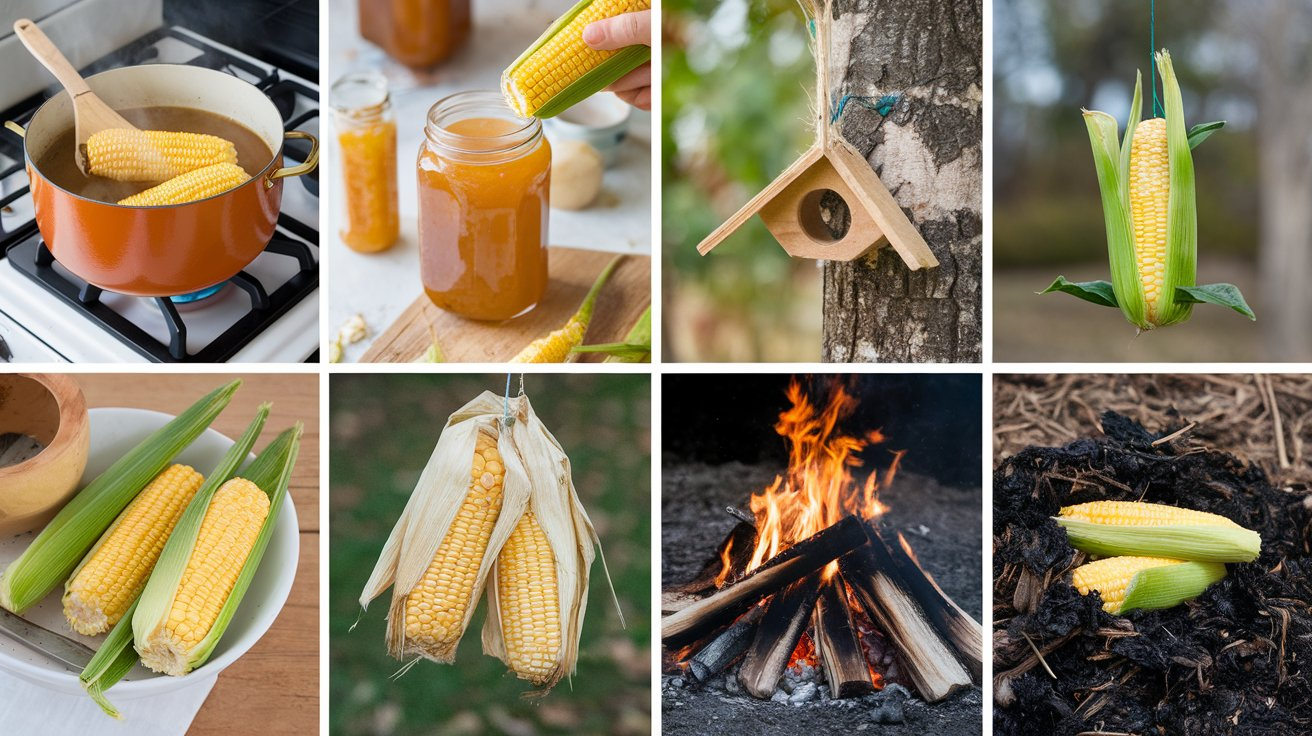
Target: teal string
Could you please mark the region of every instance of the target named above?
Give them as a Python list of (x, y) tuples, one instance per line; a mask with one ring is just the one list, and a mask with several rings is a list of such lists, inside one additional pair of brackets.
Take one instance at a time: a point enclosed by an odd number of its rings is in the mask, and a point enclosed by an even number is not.
[(900, 100), (900, 94), (888, 94), (877, 98), (873, 97), (847, 94), (841, 98), (831, 115), (831, 123), (837, 122), (844, 112), (849, 100), (861, 106), (874, 111), (883, 117), (887, 117)]
[(1155, 0), (1150, 0), (1150, 57), (1149, 61), (1153, 96), (1153, 111), (1154, 117), (1164, 117), (1164, 112), (1158, 94), (1155, 57), (1156, 48), (1155, 37)]

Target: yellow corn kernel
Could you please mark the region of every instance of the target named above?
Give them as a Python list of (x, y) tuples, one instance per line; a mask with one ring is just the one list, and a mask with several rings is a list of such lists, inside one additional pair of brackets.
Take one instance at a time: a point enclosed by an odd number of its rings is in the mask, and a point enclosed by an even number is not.
[(237, 164), (237, 154), (234, 143), (214, 135), (164, 131), (152, 131), (116, 128), (99, 131), (87, 138), (86, 149), (88, 169), (91, 174), (120, 181), (141, 182), (162, 182), (193, 170), (218, 163)]
[(215, 491), (197, 534), (195, 544), (180, 579), (167, 616), (151, 635), (145, 647), (139, 649), (143, 664), (158, 672), (179, 676), (189, 671), (189, 655), (209, 634), (230, 594), (268, 515), (270, 504), (269, 496), (252, 481), (235, 477)]
[(147, 190), (119, 201), (120, 205), (141, 207), (179, 204), (207, 198), (233, 189), (245, 183), (251, 178), (244, 169), (234, 164), (221, 163), (200, 168), (173, 178)]
[(1103, 602), (1103, 609), (1110, 613), (1118, 613), (1125, 598), (1130, 582), (1142, 570), (1170, 565), (1181, 564), (1181, 560), (1165, 558), (1145, 557), (1111, 557), (1086, 564), (1074, 569), (1072, 576), (1072, 585), (1083, 595), (1088, 595), (1094, 591), (1099, 592)]
[(1166, 263), (1168, 255), (1167, 240), (1167, 228), (1170, 182), (1166, 120), (1161, 118), (1153, 118), (1142, 122), (1135, 128), (1131, 147), (1129, 188), (1134, 239), (1134, 252), (1144, 293), (1148, 320), (1158, 320), (1158, 305), (1165, 286)]
[(473, 598), (478, 572), (502, 505), (505, 471), (497, 448), (496, 439), (490, 432), (479, 430), (471, 466), (469, 488), (453, 521), (423, 577), (407, 597), (405, 605), (405, 636), (416, 648), (439, 658), (452, 657), (463, 632), (468, 610), (475, 604)]
[(588, 324), (576, 315), (567, 322), (565, 326), (533, 341), (509, 362), (516, 363), (564, 363), (570, 356), (571, 350), (582, 343)]
[(1092, 523), (1125, 526), (1211, 525), (1234, 527), (1240, 526), (1227, 518), (1211, 513), (1153, 503), (1117, 501), (1096, 501), (1062, 508), (1059, 515), (1064, 518), (1075, 519)]
[(583, 29), (590, 23), (625, 13), (651, 9), (650, 0), (593, 0), (525, 60), (508, 70), (503, 80), (507, 99), (516, 113), (522, 117), (532, 117), (549, 101), (579, 79), (617, 54), (619, 50), (596, 51), (582, 40)]
[(499, 555), (497, 563), (497, 589), (500, 607), (499, 615), (509, 666), (517, 676), (539, 686), (552, 681), (561, 660), (561, 624), (555, 558), (545, 533), (531, 510), (522, 516)]
[(144, 587), (169, 535), (186, 507), (203, 483), (203, 476), (186, 465), (173, 465), (150, 482), (119, 515), (88, 554), (79, 568), (67, 582), (62, 600), (66, 619), (74, 630), (85, 635), (99, 635), (117, 624)]

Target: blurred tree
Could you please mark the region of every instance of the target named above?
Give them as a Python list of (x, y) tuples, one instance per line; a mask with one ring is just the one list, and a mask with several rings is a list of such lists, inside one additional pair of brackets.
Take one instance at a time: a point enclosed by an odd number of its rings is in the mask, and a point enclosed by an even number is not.
[(1312, 278), (1312, 136), (1308, 124), (1312, 114), (1312, 1), (1274, 2), (1267, 0), (1240, 0), (1232, 5), (1236, 22), (1247, 26), (1261, 52), (1257, 94), (1259, 149), (1260, 226), (1259, 272), (1261, 291), (1281, 307), (1261, 316), (1264, 346), (1273, 360), (1295, 360), (1312, 353), (1312, 292), (1307, 285)]
[(847, 95), (882, 101), (895, 94), (898, 102), (889, 110), (857, 105), (845, 106), (841, 126), (843, 136), (864, 153), (926, 240), (941, 264), (937, 269), (910, 272), (891, 248), (881, 248), (873, 258), (848, 263), (826, 262), (824, 288), (824, 359), (837, 362), (977, 362), (981, 360), (982, 178), (982, 3), (977, 0), (906, 0), (897, 3), (847, 0), (834, 4), (837, 12), (831, 60), (846, 69), (830, 98), (836, 101)]

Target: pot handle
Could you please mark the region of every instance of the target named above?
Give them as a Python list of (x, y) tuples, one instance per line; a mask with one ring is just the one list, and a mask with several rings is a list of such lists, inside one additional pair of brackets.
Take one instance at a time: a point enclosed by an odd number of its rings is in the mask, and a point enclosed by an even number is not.
[(305, 161), (295, 166), (279, 168), (268, 175), (265, 181), (266, 189), (272, 188), (275, 180), (287, 177), (300, 176), (310, 173), (317, 167), (319, 142), (313, 134), (300, 131), (293, 130), (285, 133), (285, 138), (298, 139), (305, 139), (311, 141), (311, 149)]
[(7, 121), (4, 122), (4, 127), (17, 135), (21, 138), (25, 139), (25, 129), (19, 124), (13, 121)]

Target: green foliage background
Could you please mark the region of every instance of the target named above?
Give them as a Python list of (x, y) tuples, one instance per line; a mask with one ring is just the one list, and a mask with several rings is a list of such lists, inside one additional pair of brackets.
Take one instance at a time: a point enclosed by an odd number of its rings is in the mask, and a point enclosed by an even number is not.
[(387, 656), (384, 640), (389, 591), (375, 600), (352, 633), (359, 611), (358, 598), (387, 537), (402, 510), (449, 414), (484, 390), (503, 391), (505, 375), (334, 375), (331, 380), (329, 639), (330, 643), (330, 732), (334, 734), (650, 734), (651, 579), (650, 560), (650, 377), (645, 375), (526, 375), (526, 390), (535, 410), (569, 454), (579, 494), (599, 534), (628, 626), (621, 629), (599, 562), (594, 564), (576, 676), (539, 701), (521, 700), (528, 684), (507, 674), (502, 662), (481, 653), (482, 603), (460, 645), (454, 666), (422, 661), (401, 679), (389, 680), (402, 664)]
[(790, 259), (755, 217), (707, 257), (699, 256), (694, 246), (781, 172), (813, 141), (809, 96), (814, 94), (814, 67), (802, 14), (795, 0), (669, 0), (663, 3), (662, 135), (663, 245), (665, 288), (666, 357), (673, 360), (742, 361), (819, 360), (820, 348), (819, 273), (813, 262)]

